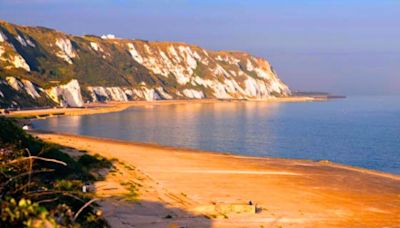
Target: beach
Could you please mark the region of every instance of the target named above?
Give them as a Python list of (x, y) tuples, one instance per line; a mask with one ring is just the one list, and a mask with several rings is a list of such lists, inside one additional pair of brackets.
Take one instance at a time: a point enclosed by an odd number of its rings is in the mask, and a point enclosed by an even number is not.
[(0, 0), (0, 228), (11, 227), (214, 228), (337, 228), (400, 228), (400, 79), (399, 75), (400, 49), (400, 0), (372, 1), (316, 1), (309, 0), (287, 1), (128, 1)]
[(272, 97), (268, 99), (263, 99), (259, 100), (255, 99), (248, 100), (220, 99), (207, 99), (185, 100), (166, 100), (144, 101), (134, 101), (120, 102), (112, 101), (104, 103), (95, 102), (86, 104), (80, 108), (43, 108), (36, 109), (20, 110), (10, 111), (7, 116), (19, 118), (44, 118), (60, 116), (67, 115), (89, 115), (105, 113), (118, 112), (122, 111), (130, 107), (140, 106), (155, 105), (174, 105), (195, 103), (198, 104), (219, 103), (230, 102), (264, 102), (268, 103), (281, 102), (306, 102), (319, 101), (329, 99), (318, 97), (318, 98), (302, 96), (294, 96), (292, 97), (277, 97), (279, 98)]
[[(288, 159), (249, 157), (220, 153), (168, 147), (106, 139), (47, 132), (35, 131), (31, 133), (46, 141), (58, 144), (91, 154), (99, 154), (109, 159), (114, 159), (118, 171), (106, 173), (106, 179), (96, 184), (96, 194), (104, 211), (104, 215), (111, 225), (117, 227), (128, 225), (138, 227), (191, 227), (396, 227), (400, 222), (400, 176), (336, 164), (326, 161), (312, 161)], [(131, 201), (117, 196), (126, 196), (129, 192), (126, 187), (136, 188), (135, 200)]]

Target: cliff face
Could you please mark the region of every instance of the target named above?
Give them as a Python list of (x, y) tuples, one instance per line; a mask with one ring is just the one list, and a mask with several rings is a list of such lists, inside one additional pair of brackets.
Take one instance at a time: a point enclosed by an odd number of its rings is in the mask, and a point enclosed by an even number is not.
[[(263, 99), (272, 96), (285, 96), (290, 94), (290, 90), (278, 77), (268, 62), (264, 59), (255, 57), (243, 52), (215, 51), (206, 50), (197, 46), (173, 42), (153, 42), (138, 40), (117, 39), (111, 36), (73, 36), (46, 28), (18, 26), (4, 22), (0, 22), (0, 78), (0, 105), (22, 106), (29, 102), (33, 105), (40, 105), (39, 99), (48, 100), (48, 104), (55, 103), (61, 105), (80, 106), (86, 101), (105, 101), (112, 100), (117, 101), (138, 100), (215, 98), (224, 99)], [(2, 90), (7, 90), (7, 95), (13, 91), (20, 96), (28, 98), (25, 103), (17, 99), (4, 94)], [(21, 82), (21, 87), (12, 86)]]

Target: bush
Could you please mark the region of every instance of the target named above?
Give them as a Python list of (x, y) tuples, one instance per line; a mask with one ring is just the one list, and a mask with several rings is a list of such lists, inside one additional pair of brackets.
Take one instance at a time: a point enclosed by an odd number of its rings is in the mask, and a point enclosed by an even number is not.
[(108, 225), (97, 214), (93, 205), (86, 208), (75, 218), (75, 213), (84, 205), (91, 200), (91, 194), (81, 192), (83, 181), (95, 180), (90, 173), (92, 167), (102, 167), (112, 163), (103, 158), (86, 156), (78, 162), (62, 151), (60, 146), (46, 143), (29, 135), (19, 127), (14, 120), (0, 117), (0, 214), (1, 218), (0, 227), (9, 227), (13, 226), (20, 227), (43, 227), (48, 226), (77, 227), (103, 227)]
[(49, 214), (46, 208), (42, 207), (37, 203), (33, 203), (29, 200), (22, 198), (18, 202), (12, 197), (11, 199), (0, 201), (1, 207), (1, 219), (2, 223), (1, 226), (8, 227), (14, 226), (19, 227), (27, 226), (28, 227), (34, 227), (40, 227), (36, 225), (43, 225), (48, 224), (54, 226), (55, 224), (54, 219), (49, 217)]
[(40, 141), (35, 139), (35, 138), (28, 134), (17, 125), (16, 120), (0, 116), (0, 145), (6, 145), (10, 144), (14, 146), (19, 149), (28, 149), (32, 155), (37, 155), (41, 150), (44, 145), (44, 143)]
[(112, 162), (98, 155), (94, 155), (94, 156), (88, 154), (84, 154), (79, 158), (78, 163), (84, 167), (91, 169), (112, 168)]

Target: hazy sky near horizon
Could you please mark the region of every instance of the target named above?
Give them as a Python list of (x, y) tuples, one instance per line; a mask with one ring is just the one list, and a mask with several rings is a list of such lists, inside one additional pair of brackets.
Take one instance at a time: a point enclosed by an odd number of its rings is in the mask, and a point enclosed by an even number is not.
[(110, 33), (119, 37), (152, 40), (183, 41), (211, 49), (242, 50), (268, 59), (281, 77), (293, 89), (302, 90), (325, 91), (349, 95), (362, 94), (400, 94), (400, 0), (241, 0), (204, 0), (200, 1), (180, 0), (161, 0), (155, 1), (141, 0), (0, 0), (0, 19), (19, 24), (30, 25), (39, 25), (53, 28), (77, 35), (90, 34), (100, 35)]

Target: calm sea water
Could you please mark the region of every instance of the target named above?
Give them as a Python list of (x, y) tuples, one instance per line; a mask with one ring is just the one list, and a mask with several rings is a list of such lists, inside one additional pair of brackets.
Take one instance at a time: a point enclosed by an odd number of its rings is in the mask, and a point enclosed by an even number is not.
[(269, 103), (255, 102), (175, 105), (136, 107), (121, 112), (86, 116), (67, 116), (34, 121), (33, 127), (37, 129), (51, 130), (61, 132), (126, 140), (154, 143), (165, 145), (235, 153), (244, 155), (295, 158), (319, 160), (329, 160), (345, 164), (400, 174), (400, 97), (351, 97), (346, 99), (341, 99), (324, 102), (290, 103)]

